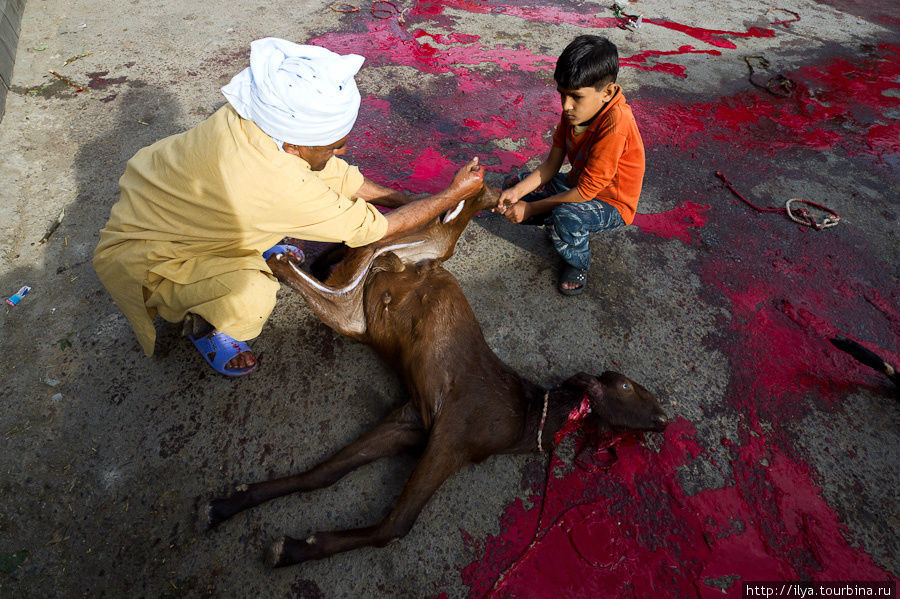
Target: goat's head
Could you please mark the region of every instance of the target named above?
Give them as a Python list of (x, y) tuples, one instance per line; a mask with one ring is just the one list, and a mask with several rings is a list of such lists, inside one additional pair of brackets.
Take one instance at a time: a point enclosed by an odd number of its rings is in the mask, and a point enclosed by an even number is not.
[(613, 429), (663, 431), (668, 423), (667, 416), (654, 396), (646, 389), (620, 373), (612, 371), (607, 371), (598, 376), (581, 373), (576, 374), (565, 382), (565, 386), (579, 390), (585, 394), (590, 402), (592, 414), (599, 419), (602, 427)]

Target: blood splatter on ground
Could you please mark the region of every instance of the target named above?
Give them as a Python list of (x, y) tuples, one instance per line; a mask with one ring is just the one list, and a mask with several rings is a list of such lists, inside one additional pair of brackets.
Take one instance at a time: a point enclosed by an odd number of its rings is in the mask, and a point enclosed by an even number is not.
[(655, 214), (636, 214), (634, 224), (645, 232), (653, 234), (666, 239), (677, 238), (686, 243), (692, 243), (690, 230), (704, 227), (707, 219), (704, 213), (710, 209), (710, 205), (704, 205), (691, 202), (685, 202), (672, 211)]
[[(897, 289), (878, 281), (879, 264), (862, 245), (834, 235), (823, 245), (820, 235), (771, 215), (759, 216), (733, 204), (725, 189), (703, 182), (696, 196), (667, 213), (638, 215), (634, 223), (650, 242), (673, 239), (698, 246), (699, 232), (714, 220), (716, 233), (730, 250), (724, 254), (699, 254), (694, 268), (709, 302), (724, 306), (732, 316), (718, 337), (707, 341), (728, 357), (731, 376), (721, 410), (740, 419), (738, 439), (720, 438), (729, 463), (717, 463), (697, 438), (693, 424), (681, 419), (670, 425), (657, 453), (630, 435), (598, 451), (594, 440), (580, 436), (575, 442), (583, 459), (566, 473), (537, 486), (529, 506), (518, 500), (502, 515), (500, 535), (479, 544), (481, 558), (461, 571), (472, 597), (738, 597), (742, 580), (882, 580), (892, 577), (851, 539), (838, 514), (826, 502), (814, 472), (790, 431), (770, 423), (798, 421), (814, 409), (833, 410), (851, 388), (877, 388), (883, 381), (828, 345), (827, 338), (836, 333), (856, 339), (896, 363), (900, 357)], [(365, 98), (352, 153), (387, 183), (418, 191), (437, 191), (446, 185), (458, 165), (476, 152), (491, 171), (506, 172), (546, 153), (548, 135), (558, 118), (558, 103), (551, 81), (553, 55), (487, 45), (476, 36), (427, 31), (425, 22), (452, 29), (451, 10), (500, 14), (527, 20), (608, 28), (617, 26), (612, 16), (584, 14), (572, 9), (455, 0), (448, 2), (420, 2), (408, 14), (408, 29), (392, 21), (366, 22), (362, 32), (328, 34), (312, 41), (340, 52), (362, 52), (370, 65), (411, 67), (430, 78), (419, 94)], [(832, 150), (877, 161), (900, 152), (900, 125), (891, 115), (898, 107), (899, 46), (881, 43), (865, 56), (833, 57), (783, 73), (797, 84), (791, 97), (780, 98), (753, 87), (726, 97), (694, 103), (636, 94), (630, 98), (648, 151), (662, 144), (684, 154), (711, 143), (734, 155), (752, 153), (773, 156), (785, 151)], [(710, 30), (660, 19), (644, 19), (645, 25), (678, 31), (714, 48), (644, 51), (622, 59), (622, 66), (686, 78), (687, 66), (658, 58), (700, 53), (715, 56), (737, 48), (742, 37), (773, 37), (773, 29), (751, 27), (743, 31)], [(700, 457), (711, 461), (726, 481), (722, 487), (687, 493), (678, 472)], [(492, 143), (502, 137), (517, 145), (514, 151)], [(433, 98), (426, 108), (419, 97)]]
[(653, 114), (654, 118), (641, 123), (645, 141), (663, 140), (686, 150), (708, 140), (727, 141), (735, 153), (742, 153), (748, 148), (771, 154), (786, 149), (804, 147), (820, 151), (838, 148), (850, 154), (866, 153), (878, 156), (885, 152), (893, 154), (900, 152), (900, 124), (888, 115), (899, 107), (900, 45), (880, 44), (868, 56), (835, 58), (822, 65), (808, 65), (789, 75), (798, 85), (792, 97), (785, 98), (749, 91), (708, 103), (660, 105), (656, 102), (634, 101), (635, 113)]

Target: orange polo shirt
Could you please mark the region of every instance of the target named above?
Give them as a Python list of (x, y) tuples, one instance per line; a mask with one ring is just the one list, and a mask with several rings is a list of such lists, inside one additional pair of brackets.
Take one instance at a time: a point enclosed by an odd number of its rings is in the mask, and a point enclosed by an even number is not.
[(613, 206), (618, 210), (626, 224), (633, 223), (645, 170), (645, 156), (643, 143), (632, 112), (619, 87), (613, 97), (580, 135), (575, 136), (573, 127), (562, 114), (553, 137), (552, 146), (563, 148), (573, 168), (568, 176), (569, 184), (576, 188), (585, 199), (599, 199)]

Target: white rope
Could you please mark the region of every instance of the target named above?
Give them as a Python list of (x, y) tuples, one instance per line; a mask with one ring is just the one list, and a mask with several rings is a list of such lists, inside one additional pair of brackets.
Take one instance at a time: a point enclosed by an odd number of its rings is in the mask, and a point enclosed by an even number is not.
[(549, 391), (546, 391), (544, 399), (542, 415), (537, 435), (537, 445), (539, 452), (543, 452), (542, 443), (542, 431), (545, 424), (547, 413), (548, 407)]

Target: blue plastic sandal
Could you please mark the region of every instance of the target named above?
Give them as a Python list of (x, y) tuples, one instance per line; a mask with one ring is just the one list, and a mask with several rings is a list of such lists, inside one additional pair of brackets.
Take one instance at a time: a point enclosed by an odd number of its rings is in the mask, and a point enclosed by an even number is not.
[(238, 341), (223, 333), (214, 330), (203, 336), (188, 335), (189, 338), (212, 367), (221, 374), (232, 377), (245, 375), (256, 371), (258, 367), (258, 361), (251, 367), (235, 369), (226, 368), (227, 363), (241, 353), (251, 351), (248, 345), (242, 341)]
[(280, 254), (291, 254), (295, 257), (298, 264), (302, 264), (305, 258), (303, 251), (295, 246), (286, 244), (278, 244), (262, 253), (263, 260), (267, 260), (270, 256)]

